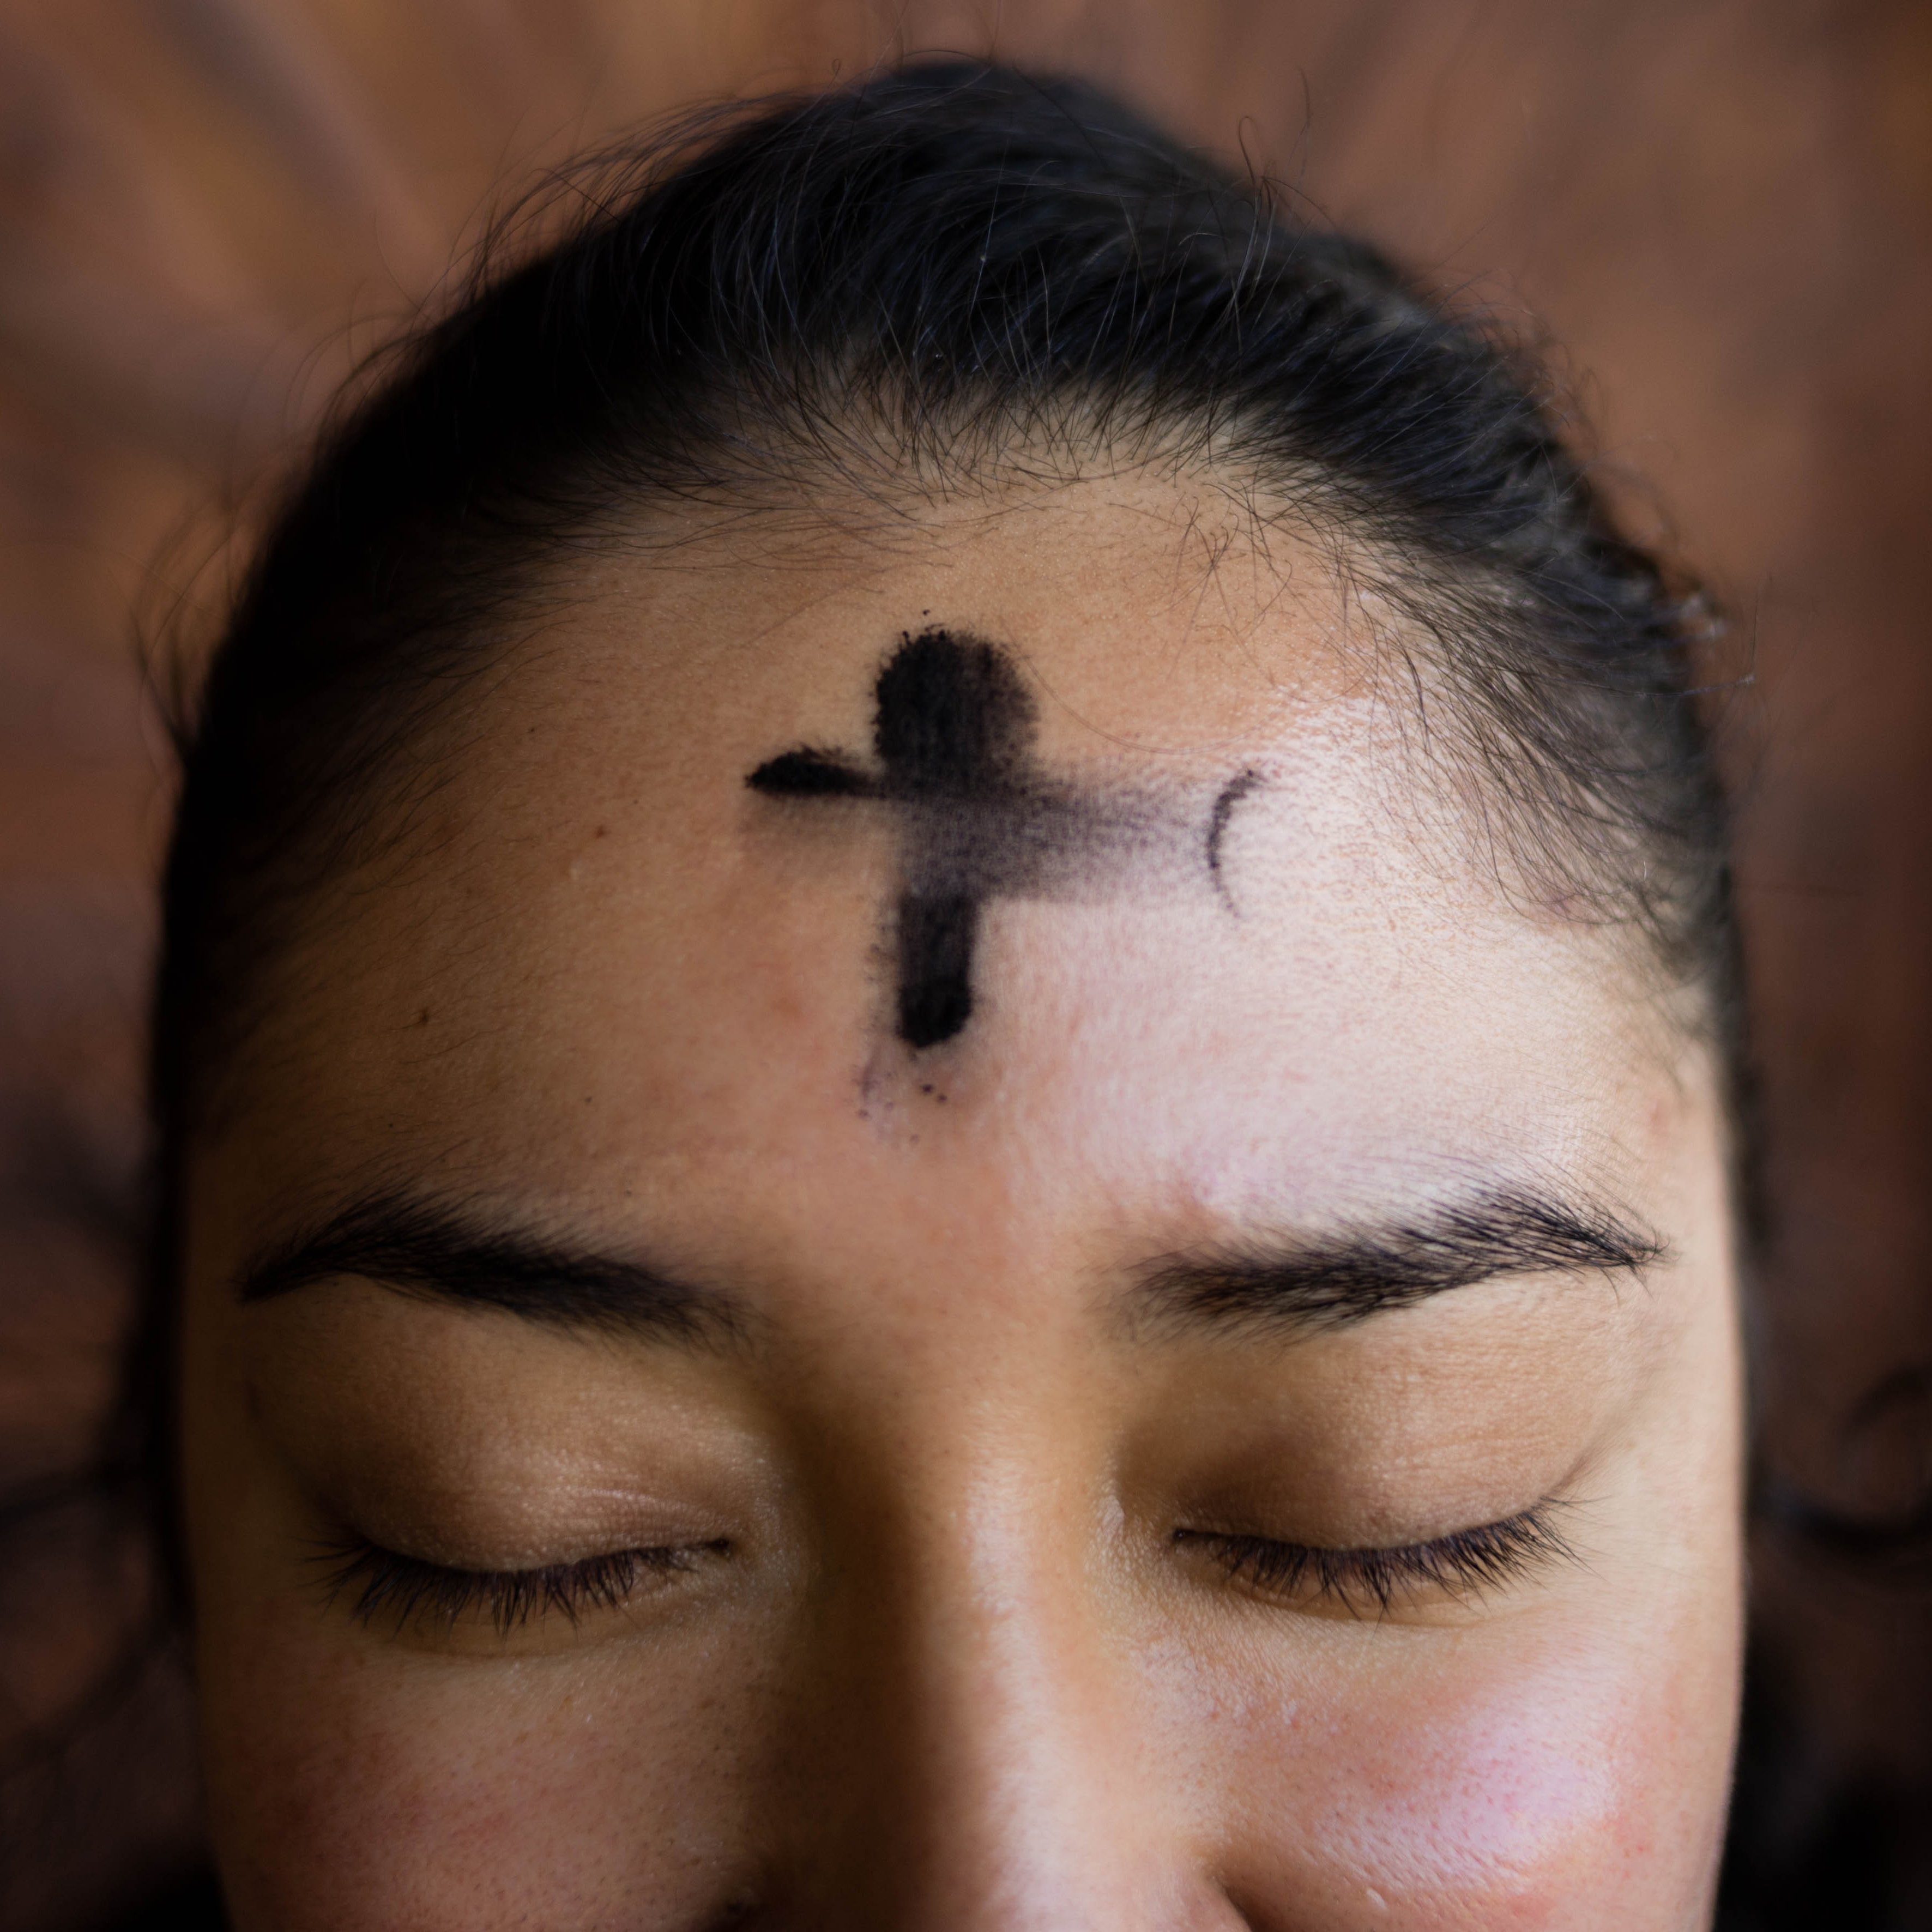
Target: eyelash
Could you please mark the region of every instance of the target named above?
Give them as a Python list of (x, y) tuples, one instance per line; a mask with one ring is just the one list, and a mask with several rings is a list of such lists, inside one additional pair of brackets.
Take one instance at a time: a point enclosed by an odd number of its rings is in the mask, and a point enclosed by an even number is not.
[(435, 1564), (359, 1541), (326, 1550), (317, 1559), (331, 1566), (327, 1581), (332, 1602), (352, 1594), (349, 1613), (365, 1625), (380, 1618), (392, 1618), (398, 1630), (419, 1619), (446, 1631), (473, 1611), (484, 1610), (499, 1634), (506, 1636), (540, 1615), (560, 1614), (574, 1625), (585, 1612), (617, 1608), (644, 1580), (688, 1573), (702, 1556), (727, 1554), (729, 1546), (722, 1540), (693, 1546), (622, 1550), (526, 1570), (472, 1570)]
[[(1420, 1589), (1460, 1598), (1507, 1585), (1551, 1560), (1576, 1561), (1576, 1552), (1550, 1519), (1558, 1505), (1547, 1502), (1510, 1519), (1411, 1546), (1352, 1549), (1310, 1546), (1251, 1534), (1182, 1528), (1172, 1533), (1174, 1544), (1202, 1549), (1233, 1580), (1264, 1596), (1289, 1598), (1306, 1588), (1316, 1600), (1384, 1613)], [(701, 1556), (727, 1554), (727, 1543), (623, 1550), (526, 1570), (470, 1570), (436, 1564), (360, 1541), (323, 1551), (331, 1601), (353, 1593), (349, 1613), (365, 1625), (386, 1616), (400, 1628), (420, 1618), (446, 1630), (468, 1614), (482, 1609), (500, 1635), (508, 1635), (539, 1615), (560, 1614), (574, 1625), (586, 1611), (618, 1608), (644, 1579), (689, 1573)]]
[(1488, 1589), (1504, 1587), (1552, 1561), (1576, 1562), (1577, 1554), (1552, 1520), (1560, 1504), (1548, 1500), (1512, 1518), (1407, 1546), (1348, 1549), (1304, 1545), (1260, 1536), (1184, 1528), (1174, 1532), (1174, 1543), (1202, 1549), (1233, 1580), (1264, 1596), (1287, 1599), (1306, 1592), (1316, 1600), (1337, 1604), (1354, 1610), (1385, 1613), (1420, 1592), (1436, 1591), (1452, 1598), (1478, 1597)]

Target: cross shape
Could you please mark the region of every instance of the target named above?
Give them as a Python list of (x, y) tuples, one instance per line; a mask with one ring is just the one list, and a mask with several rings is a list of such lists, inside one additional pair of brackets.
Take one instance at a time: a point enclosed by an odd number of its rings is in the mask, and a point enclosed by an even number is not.
[(902, 813), (902, 888), (896, 913), (897, 1033), (915, 1051), (942, 1043), (962, 1032), (974, 1010), (974, 962), (982, 908), (990, 897), (1037, 892), (1077, 866), (1081, 854), (1117, 840), (1123, 814), (1036, 770), (1030, 761), (1037, 708), (1014, 666), (994, 645), (934, 629), (904, 639), (877, 677), (874, 746), (880, 770), (868, 772), (842, 754), (808, 746), (782, 754), (753, 770), (746, 782), (765, 796), (794, 800), (859, 799), (886, 802)]

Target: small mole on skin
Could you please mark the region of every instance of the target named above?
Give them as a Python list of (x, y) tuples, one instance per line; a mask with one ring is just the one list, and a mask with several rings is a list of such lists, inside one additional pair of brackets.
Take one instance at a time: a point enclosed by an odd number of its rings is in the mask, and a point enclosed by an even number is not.
[(418, 1028), (425, 1027), (429, 1024), (430, 1018), (430, 1010), (425, 1006), (419, 1011), (415, 1024)]
[(596, 827), (593, 837), (601, 839), (608, 836), (608, 826), (600, 824)]

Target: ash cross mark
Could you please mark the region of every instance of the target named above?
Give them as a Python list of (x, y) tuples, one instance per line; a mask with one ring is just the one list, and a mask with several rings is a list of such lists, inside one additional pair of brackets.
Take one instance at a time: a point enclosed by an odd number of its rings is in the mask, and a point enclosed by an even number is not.
[(983, 908), (992, 898), (1064, 898), (1125, 862), (1190, 869), (1204, 860), (1208, 880), (1228, 911), (1239, 915), (1224, 875), (1223, 848), (1231, 816), (1265, 781), (1259, 770), (1247, 768), (1220, 787), (1202, 821), (1180, 796), (1150, 786), (1078, 786), (1042, 770), (1033, 761), (1037, 706), (1015, 665), (993, 644), (935, 628), (903, 638), (874, 683), (874, 769), (839, 752), (805, 746), (768, 760), (747, 775), (748, 787), (770, 798), (801, 804), (832, 800), (871, 801), (892, 808), (899, 821), (901, 884), (895, 920), (897, 1036), (916, 1052), (953, 1040), (971, 1020), (975, 1005), (974, 962)]
[(896, 912), (897, 1034), (915, 1051), (942, 1043), (961, 1033), (974, 1010), (974, 963), (982, 906), (990, 897), (1042, 894), (1100, 848), (1116, 844), (1132, 817), (1039, 772), (1030, 760), (1037, 715), (1032, 697), (1008, 658), (991, 644), (936, 629), (904, 639), (876, 680), (874, 747), (880, 770), (868, 771), (839, 753), (806, 746), (767, 760), (748, 775), (749, 788), (769, 796), (797, 800), (847, 799), (884, 801), (902, 813), (902, 889)]

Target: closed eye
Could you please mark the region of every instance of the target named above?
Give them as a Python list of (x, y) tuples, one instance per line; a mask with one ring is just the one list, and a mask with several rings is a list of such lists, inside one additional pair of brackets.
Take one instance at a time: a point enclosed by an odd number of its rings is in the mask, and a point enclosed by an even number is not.
[(706, 1559), (729, 1555), (730, 1544), (722, 1539), (694, 1545), (626, 1550), (601, 1554), (575, 1562), (519, 1570), (470, 1570), (434, 1564), (358, 1540), (323, 1549), (315, 1560), (327, 1566), (326, 1586), (331, 1602), (346, 1600), (349, 1613), (358, 1622), (447, 1631), (464, 1622), (482, 1617), (504, 1636), (537, 1618), (557, 1616), (574, 1625), (586, 1612), (617, 1608), (648, 1588), (659, 1588)]
[(1552, 1563), (1580, 1560), (1554, 1520), (1564, 1505), (1552, 1498), (1511, 1518), (1411, 1545), (1348, 1548), (1305, 1544), (1254, 1534), (1185, 1528), (1173, 1532), (1173, 1543), (1204, 1554), (1231, 1579), (1261, 1597), (1290, 1604), (1329, 1606), (1376, 1616), (1432, 1600), (1466, 1600), (1508, 1586)]

